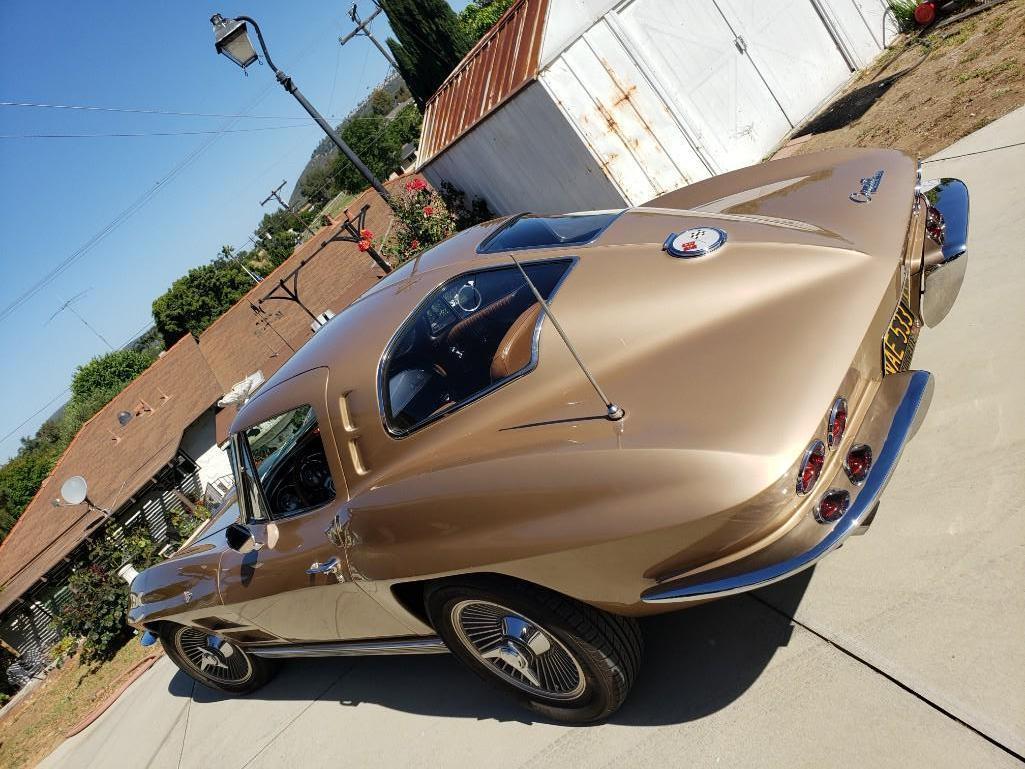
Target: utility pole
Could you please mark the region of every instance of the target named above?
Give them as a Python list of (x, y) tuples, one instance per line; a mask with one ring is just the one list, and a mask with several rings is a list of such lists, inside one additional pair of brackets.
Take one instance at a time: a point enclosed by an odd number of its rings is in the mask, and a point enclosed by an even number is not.
[(369, 38), (392, 67), (398, 72), (398, 66), (390, 52), (373, 34), (369, 27), (374, 18), (382, 11), (378, 4), (371, 15), (366, 20), (361, 20), (358, 13), (357, 5), (354, 1), (349, 12), (349, 17), (357, 27), (346, 35), (339, 38), (339, 43), (344, 46), (348, 41), (357, 36), (362, 35)]
[(66, 310), (73, 314), (76, 318), (113, 352), (115, 348), (108, 341), (99, 331), (86, 321), (87, 320), (74, 309), (73, 303), (86, 294), (90, 289), (86, 289), (67, 300), (63, 302), (47, 321), (47, 325), (62, 312)]
[[(279, 194), (286, 185), (288, 181), (284, 180), (277, 188), (272, 190), (261, 202), (261, 207), (273, 199), (277, 201), (282, 210), (291, 213), (291, 208), (283, 200)], [(300, 217), (296, 214), (303, 226), (311, 237), (316, 234), (307, 223)]]
[(261, 283), (262, 277), (251, 270), (237, 254), (232, 246), (224, 245), (221, 250), (221, 256), (232, 259), (238, 263), (241, 268), (255, 284)]

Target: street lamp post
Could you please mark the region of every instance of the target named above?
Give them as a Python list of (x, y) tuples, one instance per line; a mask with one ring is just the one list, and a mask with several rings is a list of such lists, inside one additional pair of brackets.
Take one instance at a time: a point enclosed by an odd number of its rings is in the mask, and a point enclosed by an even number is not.
[(273, 70), (278, 81), (302, 106), (318, 124), (348, 160), (352, 162), (359, 172), (377, 192), (388, 205), (394, 209), (390, 194), (372, 172), (342, 139), (326, 119), (317, 111), (296, 86), (291, 78), (275, 66), (270, 56), (258, 23), (249, 16), (241, 16), (231, 19), (226, 19), (219, 14), (214, 14), (210, 20), (214, 29), (216, 50), (244, 69), (259, 59), (247, 31), (247, 23), (253, 26), (268, 66)]

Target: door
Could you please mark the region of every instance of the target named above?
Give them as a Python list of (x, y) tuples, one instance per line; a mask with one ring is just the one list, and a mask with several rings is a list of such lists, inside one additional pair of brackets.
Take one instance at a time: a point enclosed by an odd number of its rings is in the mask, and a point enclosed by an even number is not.
[(250, 531), (257, 545), (246, 554), (227, 548), (219, 562), (219, 589), (222, 601), (246, 621), (279, 638), (299, 642), (311, 642), (408, 635), (412, 632), (350, 580), (343, 547), (328, 538), (327, 532), (338, 517), (343, 523), (347, 515), (344, 488), (329, 434), (320, 430), (327, 422), (308, 401), (322, 399), (326, 371), (322, 369), (288, 381), (287, 387), (304, 401), (281, 412), (281, 400), (268, 393), (267, 414), (254, 414), (255, 422), (236, 436), (232, 454), (239, 471), (237, 477)]
[(688, 122), (698, 131), (698, 142), (716, 165), (724, 171), (758, 163), (786, 134), (850, 75), (847, 65), (810, 0), (783, 0), (771, 3), (748, 0), (634, 0), (621, 7), (616, 16), (635, 47)]
[(719, 168), (727, 170), (757, 163), (791, 127), (785, 114), (762, 80), (740, 41), (716, 5), (708, 0), (636, 0), (619, 11), (620, 21), (637, 49), (641, 51), (659, 79), (699, 135), (697, 139)]
[(797, 125), (850, 76), (851, 71), (837, 45), (810, 0), (779, 0), (769, 3), (758, 0), (715, 0), (733, 30), (742, 37), (748, 55), (791, 124)]

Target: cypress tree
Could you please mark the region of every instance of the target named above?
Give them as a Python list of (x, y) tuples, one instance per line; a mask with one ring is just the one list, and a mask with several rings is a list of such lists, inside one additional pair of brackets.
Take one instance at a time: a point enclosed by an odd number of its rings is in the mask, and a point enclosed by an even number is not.
[(445, 0), (381, 0), (380, 5), (388, 17), (391, 28), (398, 40), (387, 40), (411, 92), (421, 106), (429, 99), (456, 66), (472, 45), (455, 13)]

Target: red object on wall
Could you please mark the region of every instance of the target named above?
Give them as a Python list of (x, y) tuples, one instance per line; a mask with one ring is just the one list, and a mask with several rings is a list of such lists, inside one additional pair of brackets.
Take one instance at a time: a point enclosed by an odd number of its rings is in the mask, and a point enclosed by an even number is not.
[(914, 15), (916, 22), (921, 26), (927, 26), (935, 20), (936, 14), (936, 5), (932, 2), (922, 2), (915, 7)]

